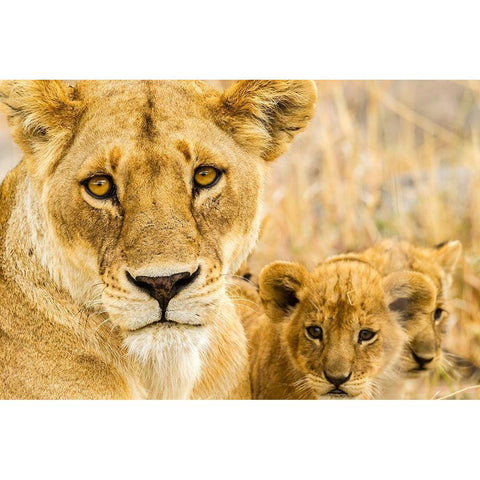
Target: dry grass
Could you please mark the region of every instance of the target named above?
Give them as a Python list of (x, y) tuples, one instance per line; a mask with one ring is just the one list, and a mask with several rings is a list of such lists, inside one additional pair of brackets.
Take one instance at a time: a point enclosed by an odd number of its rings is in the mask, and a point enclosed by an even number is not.
[[(254, 270), (275, 259), (298, 260), (311, 267), (327, 256), (340, 252), (365, 248), (381, 238), (390, 237), (405, 239), (424, 246), (434, 245), (448, 239), (460, 239), (465, 247), (465, 257), (458, 273), (448, 346), (453, 351), (480, 365), (480, 250), (480, 83), (476, 82), (317, 82), (320, 94), (316, 116), (308, 129), (296, 142), (293, 149), (274, 167), (267, 203), (268, 218), (263, 235), (251, 261)], [(439, 375), (426, 382), (412, 382), (408, 397), (432, 398), (446, 395), (471, 386)], [(461, 392), (451, 398), (480, 398), (480, 390), (474, 388)]]
[[(465, 258), (458, 272), (448, 345), (450, 349), (480, 365), (480, 151), (480, 82), (413, 82), (340, 81), (336, 82), (318, 82), (319, 98), (316, 116), (306, 132), (299, 136), (290, 152), (274, 165), (266, 204), (268, 217), (261, 240), (250, 262), (255, 271), (274, 259), (289, 259), (303, 262), (310, 268), (328, 255), (344, 251), (365, 248), (381, 238), (392, 237), (406, 239), (421, 245), (433, 245), (448, 239), (460, 239), (465, 247)], [(419, 397), (480, 398), (480, 388), (437, 375), (428, 382), (414, 382), (408, 396)], [(3, 140), (0, 123), (0, 173), (12, 164), (4, 162), (19, 153)], [(455, 392), (470, 386), (476, 387), (451, 395)]]

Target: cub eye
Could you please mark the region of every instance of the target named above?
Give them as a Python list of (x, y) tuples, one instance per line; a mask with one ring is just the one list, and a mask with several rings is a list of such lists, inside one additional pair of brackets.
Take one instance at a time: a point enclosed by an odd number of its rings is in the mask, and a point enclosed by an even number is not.
[(91, 196), (95, 198), (104, 199), (112, 197), (115, 195), (115, 185), (112, 178), (106, 175), (98, 175), (87, 179), (84, 183), (85, 189)]
[(442, 308), (437, 308), (434, 313), (434, 320), (437, 321), (441, 318), (444, 311)]
[(364, 329), (360, 331), (358, 337), (358, 342), (361, 343), (373, 339), (376, 334), (376, 332), (366, 329)]
[(211, 187), (217, 183), (221, 176), (222, 172), (216, 168), (211, 166), (201, 166), (196, 169), (194, 173), (194, 182), (196, 187), (203, 188), (207, 188)]
[(323, 336), (323, 332), (321, 327), (312, 325), (306, 328), (307, 335), (312, 339), (315, 339), (322, 340)]

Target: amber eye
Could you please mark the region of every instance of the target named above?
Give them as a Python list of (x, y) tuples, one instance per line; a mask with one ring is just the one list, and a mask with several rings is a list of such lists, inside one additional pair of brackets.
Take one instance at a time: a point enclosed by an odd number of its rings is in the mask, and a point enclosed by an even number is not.
[(358, 337), (358, 342), (361, 343), (373, 339), (376, 334), (376, 332), (370, 330), (364, 329), (360, 331)]
[(201, 166), (196, 169), (194, 173), (194, 182), (196, 187), (202, 188), (206, 188), (211, 187), (217, 183), (221, 176), (222, 172), (216, 168), (211, 166)]
[(313, 325), (312, 326), (308, 326), (306, 329), (307, 334), (310, 338), (315, 339), (322, 340), (323, 336), (323, 332), (321, 327)]
[(441, 318), (444, 311), (442, 308), (437, 308), (434, 313), (434, 320), (437, 321)]
[(115, 185), (112, 178), (106, 175), (98, 175), (93, 177), (92, 177), (85, 181), (84, 184), (86, 191), (92, 196), (96, 198), (103, 199), (113, 197), (115, 193)]

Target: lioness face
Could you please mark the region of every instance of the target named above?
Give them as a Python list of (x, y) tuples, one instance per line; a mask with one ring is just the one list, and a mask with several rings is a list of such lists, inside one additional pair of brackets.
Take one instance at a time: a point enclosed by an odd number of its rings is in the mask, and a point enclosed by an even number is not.
[[(200, 82), (85, 82), (69, 91), (57, 82), (14, 83), (6, 95), (15, 136), (28, 156), (34, 194), (48, 213), (49, 236), (58, 255), (56, 267), (59, 281), (81, 303), (88, 286), (101, 296), (101, 305), (111, 322), (127, 335), (177, 329), (184, 331), (204, 327), (225, 298), (224, 276), (237, 268), (255, 244), (261, 217), (261, 200), (268, 161), (283, 152), (295, 133), (304, 127), (313, 113), (316, 88), (309, 82), (239, 82), (222, 94)], [(37, 114), (31, 110), (46, 105), (50, 108)], [(30, 108), (22, 117), (22, 101)], [(32, 123), (44, 121), (45, 125), (32, 129)]]
[[(113, 115), (105, 109), (111, 106), (100, 103), (98, 109), (87, 115), (75, 141), (65, 158), (52, 177), (47, 193), (48, 209), (61, 227), (57, 232), (65, 244), (80, 259), (92, 259), (92, 282), (101, 279), (103, 303), (112, 321), (126, 331), (136, 331), (147, 328), (168, 328), (172, 326), (197, 327), (208, 321), (208, 312), (217, 309), (223, 293), (225, 275), (240, 262), (253, 245), (260, 217), (260, 200), (264, 184), (265, 165), (241, 150), (230, 137), (178, 94), (174, 88), (169, 95), (161, 90), (152, 90), (152, 98), (169, 98), (174, 104), (182, 102), (173, 116), (173, 105), (158, 102), (152, 107), (130, 100), (127, 110), (116, 113), (110, 125), (92, 138), (100, 117)], [(74, 240), (62, 235), (64, 231), (76, 233)]]
[(377, 394), (378, 381), (392, 373), (406, 339), (393, 311), (387, 307), (401, 295), (408, 295), (412, 303), (418, 304), (425, 295), (430, 295), (429, 287), (417, 279), (414, 290), (407, 292), (404, 287), (413, 283), (417, 274), (406, 272), (383, 280), (377, 271), (367, 264), (356, 260), (335, 260), (320, 265), (310, 275), (302, 266), (277, 262), (265, 268), (260, 277), (260, 292), (267, 314), (273, 322), (283, 321), (283, 340), (288, 347), (292, 359), (301, 375), (301, 379), (295, 387), (318, 398), (369, 398)]

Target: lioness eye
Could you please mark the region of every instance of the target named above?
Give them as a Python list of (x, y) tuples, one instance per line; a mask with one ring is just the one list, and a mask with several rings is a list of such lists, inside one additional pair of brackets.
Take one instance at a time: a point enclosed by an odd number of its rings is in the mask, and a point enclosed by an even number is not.
[(195, 186), (202, 188), (206, 188), (211, 187), (217, 183), (221, 176), (221, 171), (214, 167), (210, 166), (201, 166), (196, 169), (194, 173), (194, 180)]
[(441, 308), (437, 308), (434, 313), (434, 320), (436, 321), (440, 320), (440, 319), (442, 315), (444, 310)]
[(92, 197), (102, 199), (113, 197), (115, 193), (115, 185), (112, 178), (106, 175), (99, 175), (92, 177), (85, 181), (84, 184), (86, 190)]
[(358, 341), (360, 343), (373, 339), (376, 334), (376, 332), (366, 329), (364, 329), (359, 332)]
[(306, 329), (306, 331), (309, 337), (313, 339), (316, 339), (321, 340), (323, 337), (323, 332), (321, 327), (317, 326), (308, 326)]

